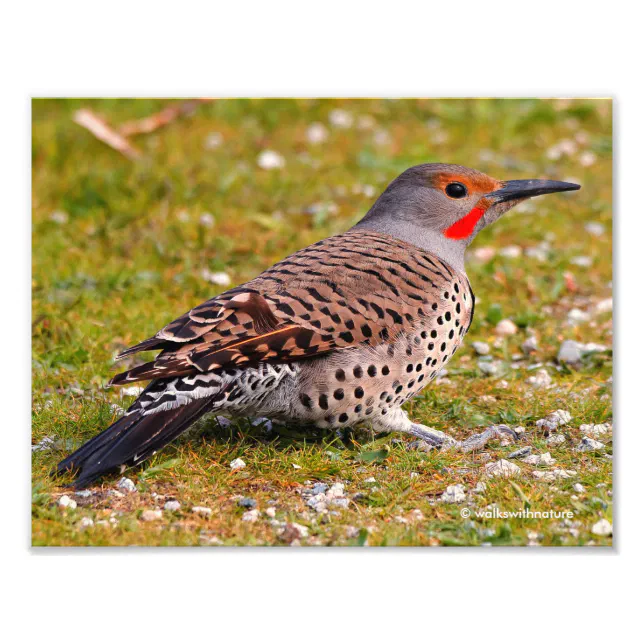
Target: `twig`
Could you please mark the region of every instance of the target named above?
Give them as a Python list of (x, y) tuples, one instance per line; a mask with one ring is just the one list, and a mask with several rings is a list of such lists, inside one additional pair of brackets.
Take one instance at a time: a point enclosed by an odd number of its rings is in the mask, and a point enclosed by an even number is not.
[(143, 133), (150, 133), (170, 123), (179, 117), (192, 113), (200, 103), (212, 100), (213, 99), (193, 99), (179, 102), (145, 118), (124, 123), (118, 129), (120, 134), (125, 137), (132, 136)]
[(90, 131), (95, 137), (121, 153), (129, 159), (138, 159), (141, 155), (140, 151), (133, 147), (127, 139), (118, 132), (113, 129), (101, 118), (88, 109), (81, 109), (74, 113), (73, 119), (76, 123)]

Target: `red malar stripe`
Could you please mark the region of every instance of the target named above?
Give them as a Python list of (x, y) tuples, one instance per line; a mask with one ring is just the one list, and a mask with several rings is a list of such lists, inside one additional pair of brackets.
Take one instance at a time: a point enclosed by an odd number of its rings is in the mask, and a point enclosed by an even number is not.
[(443, 233), (445, 237), (453, 239), (464, 239), (471, 235), (476, 225), (480, 219), (485, 213), (485, 210), (475, 207), (465, 216), (446, 229)]

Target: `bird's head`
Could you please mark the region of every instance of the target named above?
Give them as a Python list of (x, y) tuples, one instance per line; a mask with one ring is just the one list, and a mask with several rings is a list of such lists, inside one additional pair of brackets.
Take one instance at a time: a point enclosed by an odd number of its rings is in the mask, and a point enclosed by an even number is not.
[(462, 269), (464, 251), (478, 233), (518, 203), (533, 196), (580, 189), (580, 185), (559, 181), (535, 179), (501, 181), (475, 170), (463, 166), (446, 164), (423, 164), (408, 169), (392, 182), (356, 227), (375, 230), (386, 233), (435, 253), (458, 269)]

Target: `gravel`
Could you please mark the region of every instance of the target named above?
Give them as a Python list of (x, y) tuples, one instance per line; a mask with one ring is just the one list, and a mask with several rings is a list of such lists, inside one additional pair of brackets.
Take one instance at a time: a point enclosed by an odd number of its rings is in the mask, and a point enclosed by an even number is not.
[(191, 508), (191, 511), (196, 514), (203, 517), (208, 517), (212, 514), (212, 510), (210, 508), (202, 506), (195, 506)]
[(610, 536), (612, 533), (612, 524), (606, 519), (601, 519), (591, 527), (591, 532), (594, 534), (600, 536)]
[(489, 362), (479, 361), (478, 366), (481, 371), (484, 375), (492, 376), (498, 374), (498, 364), (494, 362)]
[(175, 500), (169, 500), (171, 501), (167, 501), (164, 505), (164, 510), (172, 512), (175, 512), (180, 510), (181, 506), (180, 502), (179, 502)]
[(92, 496), (93, 496), (93, 492), (90, 490), (80, 490), (75, 492), (75, 496), (77, 496), (83, 498), (88, 498)]
[(539, 369), (534, 376), (530, 376), (526, 381), (528, 384), (537, 389), (543, 389), (547, 388), (552, 385), (552, 380), (547, 370), (545, 369)]
[(604, 434), (612, 432), (612, 425), (609, 423), (605, 423), (603, 424), (582, 424), (579, 429), (584, 435), (589, 436), (596, 438), (600, 437)]
[(84, 530), (94, 526), (94, 522), (91, 518), (87, 517), (83, 517), (76, 525), (80, 530)]
[(155, 510), (149, 509), (143, 511), (140, 517), (142, 521), (150, 522), (155, 521), (162, 519), (163, 514), (161, 510)]
[(42, 451), (46, 451), (52, 449), (55, 445), (55, 440), (49, 437), (45, 437), (36, 444), (31, 446), (32, 452)]
[(581, 441), (579, 445), (577, 446), (576, 451), (583, 452), (597, 451), (603, 449), (605, 446), (605, 444), (591, 438), (587, 436), (584, 436)]
[(580, 365), (584, 357), (593, 353), (600, 353), (607, 350), (606, 346), (594, 343), (580, 343), (573, 340), (565, 340), (560, 346), (557, 358), (558, 362), (562, 364), (566, 364), (574, 366)]
[(562, 425), (564, 425), (570, 422), (572, 418), (569, 412), (560, 409), (550, 413), (544, 418), (536, 421), (536, 427), (549, 431), (553, 431)]
[(523, 459), (523, 463), (524, 462), (531, 465), (550, 465), (554, 463), (555, 459), (551, 456), (549, 452), (547, 452), (540, 455), (530, 455)]
[(565, 436), (562, 434), (553, 434), (546, 439), (546, 443), (550, 446), (556, 446), (564, 444), (566, 440)]
[(495, 335), (504, 337), (509, 336), (516, 334), (518, 329), (515, 323), (508, 319), (501, 320), (496, 326), (495, 331)]
[(578, 493), (582, 493), (585, 492), (585, 489), (583, 485), (579, 483), (575, 483), (573, 486), (573, 490)]
[(459, 484), (448, 486), (440, 498), (440, 501), (447, 503), (463, 503), (466, 499), (465, 489), (463, 485)]
[(67, 495), (62, 495), (58, 500), (58, 506), (62, 509), (76, 509), (77, 505), (76, 501), (72, 499)]
[(246, 467), (246, 463), (240, 458), (236, 458), (230, 463), (230, 467), (232, 471), (242, 470)]
[(481, 356), (488, 355), (490, 352), (490, 348), (488, 344), (484, 342), (480, 342), (476, 341), (477, 342), (472, 342), (472, 347), (477, 354)]
[(242, 521), (246, 522), (250, 522), (253, 523), (257, 521), (259, 517), (259, 510), (257, 509), (251, 509), (253, 510), (249, 510), (242, 515)]
[(531, 336), (524, 341), (521, 346), (522, 351), (527, 355), (534, 352), (538, 351), (538, 342), (536, 337)]
[(500, 477), (507, 478), (519, 475), (521, 472), (521, 468), (505, 459), (500, 460), (495, 462), (489, 463), (484, 466), (487, 477)]
[(117, 488), (123, 492), (129, 493), (136, 492), (137, 490), (136, 486), (132, 480), (123, 476), (117, 483)]
[(507, 458), (509, 459), (520, 458), (528, 456), (531, 452), (531, 446), (526, 446), (518, 449), (509, 454)]

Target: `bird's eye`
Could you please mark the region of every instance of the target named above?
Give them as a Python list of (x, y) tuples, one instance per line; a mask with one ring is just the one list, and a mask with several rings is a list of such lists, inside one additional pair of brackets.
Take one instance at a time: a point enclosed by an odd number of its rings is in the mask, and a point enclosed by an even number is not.
[(455, 182), (447, 185), (445, 189), (446, 194), (450, 197), (455, 199), (459, 199), (464, 197), (468, 195), (467, 188), (461, 183)]

